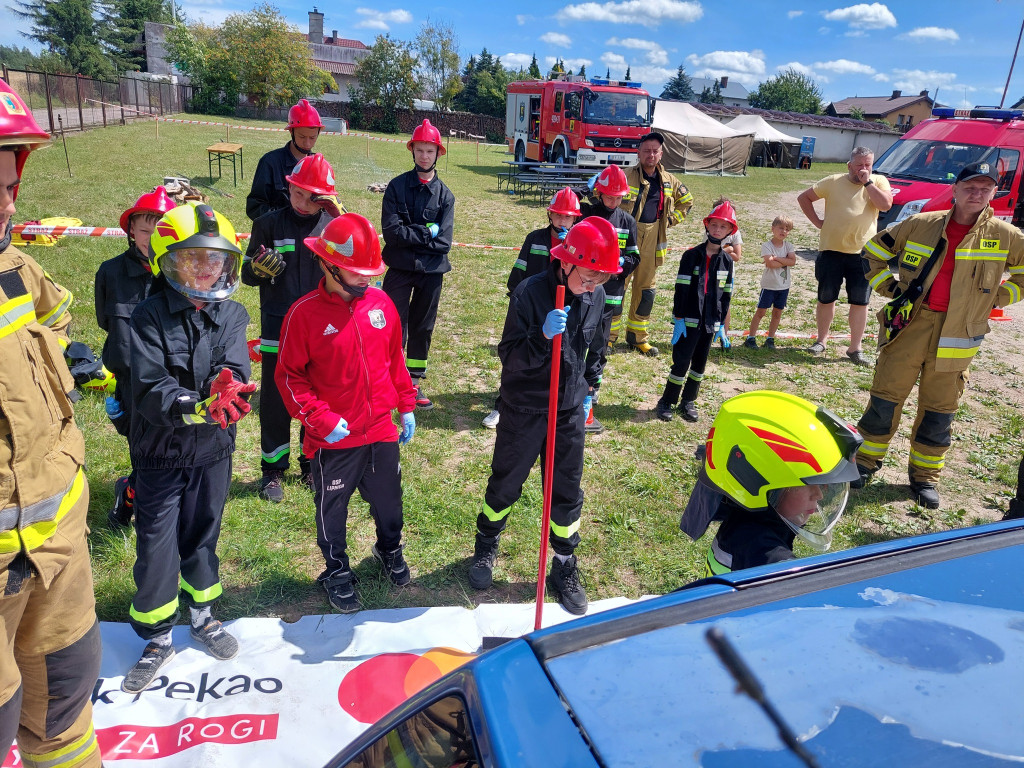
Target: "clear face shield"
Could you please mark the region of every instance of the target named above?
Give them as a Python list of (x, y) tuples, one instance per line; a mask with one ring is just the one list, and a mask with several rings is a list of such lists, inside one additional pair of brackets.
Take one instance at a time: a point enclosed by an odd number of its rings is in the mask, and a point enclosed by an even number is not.
[(224, 300), (231, 296), (238, 288), (242, 255), (221, 250), (200, 248), (188, 248), (168, 251), (161, 260), (160, 271), (174, 288), (187, 297), (201, 301), (215, 302)]
[(771, 491), (768, 497), (769, 505), (795, 534), (804, 540), (817, 552), (826, 552), (831, 545), (832, 532), (845, 509), (849, 494), (849, 482), (804, 485)]

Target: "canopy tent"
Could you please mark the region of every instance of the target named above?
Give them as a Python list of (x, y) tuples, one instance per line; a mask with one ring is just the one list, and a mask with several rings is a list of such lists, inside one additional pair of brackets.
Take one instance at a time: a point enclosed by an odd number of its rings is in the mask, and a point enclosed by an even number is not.
[(688, 103), (659, 100), (656, 104), (652, 129), (663, 134), (665, 140), (663, 162), (667, 169), (675, 171), (743, 175), (754, 139), (753, 131), (738, 132), (708, 116)]
[(739, 132), (753, 131), (755, 140), (749, 161), (751, 165), (787, 168), (796, 168), (801, 140), (777, 130), (758, 115), (739, 115), (725, 125)]

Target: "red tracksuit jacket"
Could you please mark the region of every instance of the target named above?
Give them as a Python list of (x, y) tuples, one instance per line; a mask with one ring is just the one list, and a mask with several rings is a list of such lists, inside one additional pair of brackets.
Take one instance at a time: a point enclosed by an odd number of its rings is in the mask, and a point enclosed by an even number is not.
[[(364, 296), (349, 302), (327, 291), (323, 279), (318, 288), (295, 302), (284, 319), (275, 379), (287, 411), (306, 427), (303, 450), (310, 457), (320, 448), (344, 449), (380, 442), (397, 441), (398, 434), (391, 412), (397, 408), (401, 414), (415, 410), (415, 391), (408, 372), (402, 348), (402, 332), (399, 316), (391, 300), (381, 289), (369, 287)], [(341, 417), (347, 421), (350, 435), (330, 445), (323, 439), (334, 430)]]

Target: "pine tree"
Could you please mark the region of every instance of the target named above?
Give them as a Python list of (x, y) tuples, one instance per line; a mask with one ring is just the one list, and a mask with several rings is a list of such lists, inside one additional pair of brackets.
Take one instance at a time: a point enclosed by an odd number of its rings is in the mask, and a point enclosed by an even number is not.
[(631, 80), (631, 70), (630, 66), (627, 65), (627, 69), (624, 78), (627, 81)]
[(676, 75), (667, 83), (665, 88), (661, 95), (661, 99), (666, 99), (691, 102), (696, 100), (696, 96), (692, 87), (692, 83), (690, 79), (686, 74), (682, 65), (679, 65)]
[(579, 71), (579, 77), (584, 78), (586, 78), (586, 68), (585, 64), (582, 64)]
[(107, 30), (107, 42), (119, 70), (146, 70), (145, 47), (143, 43), (144, 28), (147, 21), (168, 24), (173, 22), (174, 10), (165, 0), (111, 0), (102, 11), (103, 25)]
[(530, 79), (541, 79), (542, 75), (537, 60), (536, 55), (534, 54), (531, 61), (528, 72)]
[(94, 0), (62, 0), (55, 2), (48, 0), (15, 0), (15, 5), (10, 9), (18, 16), (31, 22), (32, 27), (27, 36), (31, 39), (43, 44), (48, 52), (59, 56), (66, 61), (71, 72), (93, 78), (110, 79), (117, 75), (110, 58), (104, 50), (104, 44), (97, 21), (100, 11)]
[(605, 79), (610, 79), (610, 68), (606, 68), (606, 72)]

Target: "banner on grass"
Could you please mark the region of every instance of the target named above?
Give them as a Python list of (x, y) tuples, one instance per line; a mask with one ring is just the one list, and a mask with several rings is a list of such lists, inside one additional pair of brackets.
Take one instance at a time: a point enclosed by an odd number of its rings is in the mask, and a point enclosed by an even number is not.
[[(171, 768), (182, 766), (322, 765), (370, 725), (419, 690), (478, 654), (483, 636), (519, 636), (533, 629), (534, 605), (483, 605), (475, 609), (441, 608), (366, 611), (353, 615), (307, 616), (292, 624), (273, 619), (241, 619), (226, 625), (241, 643), (237, 658), (219, 662), (191, 641), (187, 626), (175, 627), (173, 638), (177, 653), (146, 692), (132, 696), (119, 690), (123, 676), (139, 657), (144, 645), (127, 624), (102, 623), (103, 655), (101, 674), (93, 693), (94, 723), (104, 762), (108, 765)], [(574, 618), (551, 602), (545, 606), (545, 627)], [(590, 613), (627, 603), (623, 598), (592, 603)], [(2, 764), (3, 768), (21, 766), (15, 746)]]

